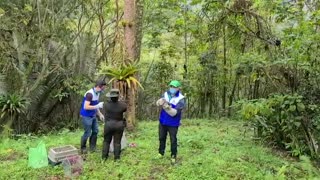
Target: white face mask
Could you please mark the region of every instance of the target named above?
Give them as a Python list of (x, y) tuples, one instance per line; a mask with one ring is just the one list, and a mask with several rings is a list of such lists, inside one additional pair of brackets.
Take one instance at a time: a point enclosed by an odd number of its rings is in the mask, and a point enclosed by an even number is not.
[(105, 90), (101, 89), (99, 91), (95, 88), (94, 87), (94, 91), (96, 94), (100, 94)]

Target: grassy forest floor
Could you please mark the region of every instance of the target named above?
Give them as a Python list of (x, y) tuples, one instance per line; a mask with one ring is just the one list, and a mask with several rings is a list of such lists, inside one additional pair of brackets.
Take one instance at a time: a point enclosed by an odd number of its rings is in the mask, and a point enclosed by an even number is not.
[[(316, 179), (319, 174), (319, 170), (311, 165), (307, 158), (303, 158), (299, 160), (290, 157), (285, 153), (281, 153), (251, 140), (252, 132), (248, 131), (245, 135), (243, 123), (230, 120), (198, 120), (184, 120), (178, 134), (178, 159), (176, 165), (171, 165), (170, 162), (169, 142), (167, 142), (167, 150), (164, 158), (160, 159), (156, 159), (158, 145), (157, 122), (151, 121), (140, 122), (136, 132), (127, 133), (128, 143), (136, 143), (137, 147), (127, 147), (122, 153), (121, 159), (118, 163), (113, 161), (113, 156), (105, 162), (100, 161), (102, 142), (102, 129), (100, 126), (100, 133), (98, 141), (98, 152), (88, 154), (85, 162), (84, 160), (84, 171), (77, 179), (193, 179), (301, 179)], [(71, 144), (79, 148), (79, 142), (83, 131), (70, 132), (65, 130), (60, 132), (38, 137), (24, 136), (18, 140), (2, 140), (0, 147), (0, 179), (64, 179), (64, 171), (62, 165), (54, 166), (49, 166), (38, 169), (33, 169), (28, 166), (28, 151), (29, 147), (35, 147), (41, 140), (45, 142), (47, 150), (52, 147)]]

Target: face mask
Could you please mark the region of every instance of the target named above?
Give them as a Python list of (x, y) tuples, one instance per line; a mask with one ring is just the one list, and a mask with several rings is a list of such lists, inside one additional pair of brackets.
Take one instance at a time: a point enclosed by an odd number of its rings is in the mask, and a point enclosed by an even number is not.
[(103, 90), (101, 90), (99, 91), (94, 88), (94, 92), (97, 94), (100, 94), (105, 91)]
[(174, 88), (170, 88), (169, 91), (171, 94), (176, 94), (177, 90)]

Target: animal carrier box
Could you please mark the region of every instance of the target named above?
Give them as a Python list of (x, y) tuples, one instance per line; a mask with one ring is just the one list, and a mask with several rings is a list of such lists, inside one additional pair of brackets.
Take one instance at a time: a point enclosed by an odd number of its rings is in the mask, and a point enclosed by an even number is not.
[(83, 161), (81, 156), (79, 155), (72, 155), (74, 156), (69, 156), (62, 160), (62, 164), (64, 169), (64, 172), (65, 176), (70, 178), (79, 176), (83, 171)]
[(54, 163), (58, 163), (62, 162), (62, 160), (69, 156), (78, 155), (78, 149), (71, 145), (65, 145), (67, 146), (55, 147), (50, 149), (48, 155), (49, 160)]

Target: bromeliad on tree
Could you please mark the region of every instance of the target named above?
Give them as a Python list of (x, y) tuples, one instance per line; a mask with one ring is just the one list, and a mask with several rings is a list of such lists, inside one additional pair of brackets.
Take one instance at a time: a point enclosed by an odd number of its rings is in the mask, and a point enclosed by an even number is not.
[[(143, 88), (139, 81), (137, 80), (136, 75), (139, 70), (135, 64), (123, 64), (118, 67), (109, 67), (107, 66), (103, 68), (102, 67), (101, 74), (108, 76), (110, 79), (109, 83), (113, 83), (113, 88), (117, 88), (120, 92), (120, 96), (121, 100), (125, 100), (128, 104), (128, 109), (129, 109), (127, 114), (128, 126), (129, 129), (133, 128), (135, 124), (135, 100), (130, 99), (133, 98), (138, 87), (138, 86), (142, 88), (143, 90)], [(131, 109), (132, 111), (129, 110)]]
[(114, 88), (118, 88), (122, 97), (126, 99), (126, 97), (128, 89), (133, 88), (131, 89), (136, 89), (139, 87), (138, 86), (143, 89), (142, 85), (140, 83), (135, 76), (135, 74), (140, 70), (134, 64), (130, 64), (128, 65), (122, 64), (121, 66), (117, 68), (113, 67), (106, 67), (102, 69), (101, 74), (103, 74), (110, 77), (110, 79), (109, 83), (113, 83)]

